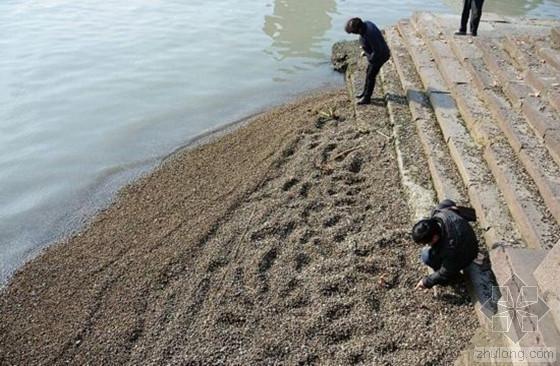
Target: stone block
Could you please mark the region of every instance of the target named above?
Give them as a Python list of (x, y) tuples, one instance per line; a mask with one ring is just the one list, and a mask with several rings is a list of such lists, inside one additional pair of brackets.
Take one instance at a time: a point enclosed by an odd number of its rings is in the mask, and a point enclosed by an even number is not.
[[(491, 251), (490, 255), (493, 270), (499, 286), (500, 300), (498, 304), (498, 318), (505, 320), (502, 324), (504, 332), (512, 342), (512, 344), (524, 347), (550, 347), (560, 345), (560, 335), (550, 312), (550, 306), (541, 295), (539, 285), (533, 274), (546, 260), (547, 251), (541, 250), (503, 247)], [(503, 311), (507, 308), (513, 308), (513, 311)], [(513, 326), (516, 322), (519, 326)], [(513, 313), (517, 317), (512, 317)], [(522, 322), (517, 323), (518, 319)]]
[(516, 164), (514, 155), (510, 148), (504, 144), (495, 144), (485, 149), (484, 157), (490, 168), (503, 195), (512, 216), (522, 236), (525, 240), (529, 247), (536, 248), (546, 247), (554, 244), (558, 238), (555, 233), (556, 223), (547, 219), (548, 216), (542, 206), (540, 198), (537, 193), (532, 191), (530, 186), (521, 178), (523, 174), (520, 167)]
[(512, 225), (512, 221), (508, 211), (500, 197), (499, 192), (495, 184), (489, 183), (481, 183), (481, 184), (470, 186), (468, 189), (471, 204), (476, 210), (479, 217), (479, 225), (490, 234), (486, 239), (488, 247), (491, 248), (501, 242), (518, 245), (523, 245), (519, 238), (517, 233)]
[(560, 27), (556, 27), (551, 29), (551, 34), (550, 32), (552, 46), (557, 49), (559, 49), (560, 47)]
[(543, 139), (549, 130), (560, 127), (557, 121), (554, 121), (537, 108), (536, 104), (529, 103), (525, 103), (522, 107), (523, 114), (524, 114), (528, 122), (539, 137)]
[(535, 271), (534, 276), (545, 300), (549, 307), (557, 328), (560, 329), (560, 240), (549, 252)]
[(550, 167), (542, 165), (545, 163), (546, 156), (547, 155), (537, 149), (524, 149), (519, 152), (519, 157), (530, 176), (535, 182), (542, 197), (550, 212), (555, 218), (557, 222), (560, 222), (560, 179), (557, 173), (558, 167), (554, 162), (549, 162)]
[(439, 123), (445, 139), (447, 141), (452, 138), (460, 136), (464, 136), (468, 133), (463, 125), (459, 121), (459, 113), (454, 100), (450, 94), (446, 93), (429, 93), (429, 98)]
[(560, 51), (549, 48), (540, 48), (538, 51), (539, 54), (547, 63), (549, 65), (556, 69), (558, 71), (560, 71)]
[(541, 76), (537, 71), (533, 70), (527, 70), (524, 76), (525, 81), (526, 80), (527, 84), (531, 86), (535, 91), (544, 95), (549, 88), (554, 84), (555, 80), (554, 78)]
[(560, 165), (560, 130), (560, 126), (558, 126), (559, 129), (548, 129), (544, 139), (547, 148), (555, 162)]

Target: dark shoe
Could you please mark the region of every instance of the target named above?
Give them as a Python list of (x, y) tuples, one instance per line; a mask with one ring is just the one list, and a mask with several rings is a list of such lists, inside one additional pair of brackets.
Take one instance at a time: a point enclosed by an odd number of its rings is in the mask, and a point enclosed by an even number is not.
[(476, 32), (472, 32), (471, 35), (471, 36), (476, 37), (477, 35), (477, 33)]
[(357, 103), (357, 105), (366, 105), (371, 103), (371, 99), (366, 97), (362, 97)]
[(454, 35), (461, 36), (466, 36), (466, 31), (458, 31), (454, 33)]
[(359, 99), (363, 97), (364, 96), (364, 92), (362, 90), (362, 92), (356, 95), (355, 98)]

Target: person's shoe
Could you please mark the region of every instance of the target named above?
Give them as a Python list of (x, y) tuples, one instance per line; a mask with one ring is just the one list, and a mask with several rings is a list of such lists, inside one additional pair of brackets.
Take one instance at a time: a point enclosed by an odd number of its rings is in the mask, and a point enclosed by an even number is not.
[(366, 97), (362, 97), (357, 103), (357, 105), (366, 105), (371, 103), (371, 99)]
[(362, 92), (356, 95), (355, 98), (359, 99), (363, 97), (364, 96), (364, 92), (362, 90)]
[(472, 31), (471, 36), (476, 37), (477, 36), (477, 32), (473, 32)]
[(466, 36), (466, 31), (458, 31), (454, 33), (454, 35), (459, 36)]

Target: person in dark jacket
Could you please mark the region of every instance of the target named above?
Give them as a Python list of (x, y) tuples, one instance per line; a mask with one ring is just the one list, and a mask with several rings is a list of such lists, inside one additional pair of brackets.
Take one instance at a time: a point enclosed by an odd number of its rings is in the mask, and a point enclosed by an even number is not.
[(457, 35), (466, 35), (467, 29), (467, 25), (469, 18), (469, 14), (471, 19), (470, 24), (470, 30), (472, 36), (477, 36), (477, 32), (479, 24), (481, 19), (482, 11), (484, 0), (464, 0), (462, 14), (461, 19), (461, 23), (459, 31), (454, 34)]
[(359, 40), (363, 51), (363, 55), (367, 57), (368, 63), (364, 88), (362, 92), (355, 97), (361, 98), (357, 103), (360, 105), (365, 104), (369, 104), (375, 87), (376, 78), (383, 64), (389, 60), (390, 56), (390, 50), (381, 32), (373, 22), (369, 21), (363, 21), (359, 18), (352, 18), (346, 24), (345, 29), (347, 33), (356, 34), (360, 36)]
[(458, 279), (460, 275), (460, 271), (468, 266), (478, 255), (478, 242), (474, 231), (469, 222), (476, 219), (464, 214), (465, 210), (475, 211), (471, 209), (459, 207), (452, 200), (443, 200), (433, 211), (430, 218), (421, 220), (414, 225), (412, 232), (414, 242), (430, 245), (421, 249), (421, 260), (435, 271), (420, 280), (416, 287), (418, 289), (430, 288), (436, 285), (447, 285)]

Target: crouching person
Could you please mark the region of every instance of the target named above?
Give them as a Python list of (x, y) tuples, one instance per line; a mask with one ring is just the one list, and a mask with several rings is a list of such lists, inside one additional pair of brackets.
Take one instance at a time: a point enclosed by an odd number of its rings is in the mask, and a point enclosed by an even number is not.
[(478, 255), (478, 242), (474, 231), (469, 222), (477, 220), (473, 209), (457, 206), (452, 200), (444, 200), (433, 210), (430, 218), (421, 220), (415, 224), (412, 230), (412, 237), (415, 242), (427, 245), (421, 251), (421, 258), (422, 262), (432, 268), (434, 272), (420, 280), (416, 286), (416, 289), (430, 288), (436, 285), (446, 285), (457, 281), (460, 277), (460, 271), (468, 266)]

